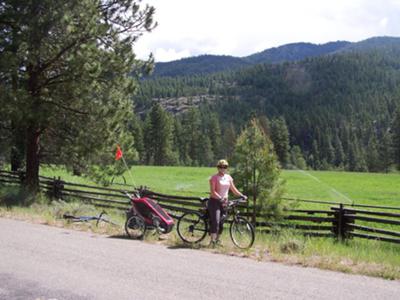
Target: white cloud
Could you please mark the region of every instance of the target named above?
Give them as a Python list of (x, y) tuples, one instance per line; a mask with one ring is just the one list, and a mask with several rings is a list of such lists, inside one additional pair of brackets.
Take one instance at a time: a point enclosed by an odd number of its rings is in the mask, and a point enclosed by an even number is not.
[(151, 33), (144, 35), (137, 43), (135, 50), (139, 57), (147, 57), (150, 52), (154, 53), (157, 61), (165, 61), (193, 55), (206, 54), (219, 54), (243, 56), (272, 47), (279, 46), (283, 44), (303, 41), (317, 43), (339, 40), (357, 41), (370, 37), (380, 35), (400, 35), (400, 0), (338, 0), (332, 1), (310, 0), (282, 0), (278, 1), (266, 0), (247, 0), (246, 2), (235, 0), (143, 0), (156, 8), (155, 18), (160, 25)]
[(386, 28), (388, 23), (388, 18), (386, 17), (384, 17), (379, 23), (380, 26), (384, 28)]
[(168, 48), (170, 49), (158, 48), (154, 50), (154, 55), (157, 59), (157, 61), (168, 61), (177, 60), (184, 57), (190, 57), (191, 55), (190, 51), (189, 50), (177, 51), (174, 49)]

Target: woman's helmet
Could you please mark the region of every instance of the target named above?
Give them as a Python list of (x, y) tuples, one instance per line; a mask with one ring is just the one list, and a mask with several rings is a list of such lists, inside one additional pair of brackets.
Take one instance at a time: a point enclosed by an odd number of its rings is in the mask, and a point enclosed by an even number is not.
[(218, 161), (217, 166), (217, 167), (221, 167), (224, 166), (228, 167), (229, 165), (227, 161), (228, 160), (222, 159)]

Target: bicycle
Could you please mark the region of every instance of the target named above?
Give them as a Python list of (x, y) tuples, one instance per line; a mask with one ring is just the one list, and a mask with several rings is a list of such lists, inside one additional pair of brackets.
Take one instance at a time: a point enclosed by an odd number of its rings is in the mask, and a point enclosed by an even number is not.
[(119, 225), (109, 220), (109, 219), (104, 216), (108, 214), (104, 211), (103, 211), (98, 215), (100, 216), (75, 216), (67, 214), (63, 214), (63, 218), (69, 220), (73, 222), (87, 222), (96, 220), (96, 227), (98, 226), (100, 222), (103, 222), (108, 223), (115, 226), (119, 226)]
[[(241, 198), (237, 199), (229, 200), (226, 210), (226, 215), (222, 218), (221, 223), (222, 224), (231, 216), (229, 228), (230, 238), (235, 246), (241, 249), (248, 249), (254, 244), (255, 234), (254, 228), (251, 223), (241, 216), (239, 211), (237, 210), (237, 206), (242, 203), (246, 203), (245, 199)], [(179, 219), (177, 225), (177, 231), (180, 238), (186, 243), (193, 244), (201, 242), (205, 237), (209, 231), (209, 216), (207, 206), (199, 212), (188, 212), (183, 214)], [(210, 200), (204, 197), (201, 202), (205, 203)]]

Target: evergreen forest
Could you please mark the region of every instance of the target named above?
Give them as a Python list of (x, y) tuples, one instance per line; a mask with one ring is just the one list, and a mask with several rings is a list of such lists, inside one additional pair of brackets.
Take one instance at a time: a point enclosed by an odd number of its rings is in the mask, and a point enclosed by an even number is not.
[[(161, 165), (167, 164), (190, 165), (213, 165), (217, 159), (224, 157), (229, 159), (238, 134), (250, 120), (256, 118), (263, 129), (270, 136), (282, 166), (286, 168), (325, 170), (333, 169), (351, 171), (388, 172), (399, 167), (400, 161), (399, 143), (400, 137), (400, 40), (395, 38), (373, 38), (356, 44), (340, 43), (341, 49), (321, 55), (313, 56), (291, 61), (257, 63), (239, 68), (235, 62), (230, 70), (228, 65), (221, 71), (195, 75), (193, 70), (182, 75), (176, 73), (172, 76), (151, 76), (142, 81), (140, 92), (133, 98), (136, 106), (135, 139), (141, 163)], [(185, 60), (179, 60), (178, 64), (180, 69)], [(192, 64), (188, 62), (187, 69), (193, 68)]]

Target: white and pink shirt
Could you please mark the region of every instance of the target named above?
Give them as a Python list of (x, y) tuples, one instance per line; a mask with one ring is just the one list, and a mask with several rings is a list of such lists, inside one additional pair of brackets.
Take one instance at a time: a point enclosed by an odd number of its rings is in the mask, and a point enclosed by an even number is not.
[(223, 198), (228, 198), (229, 190), (233, 181), (232, 177), (229, 174), (225, 174), (222, 176), (218, 174), (214, 174), (210, 179), (210, 182), (214, 184), (215, 184), (215, 191)]

